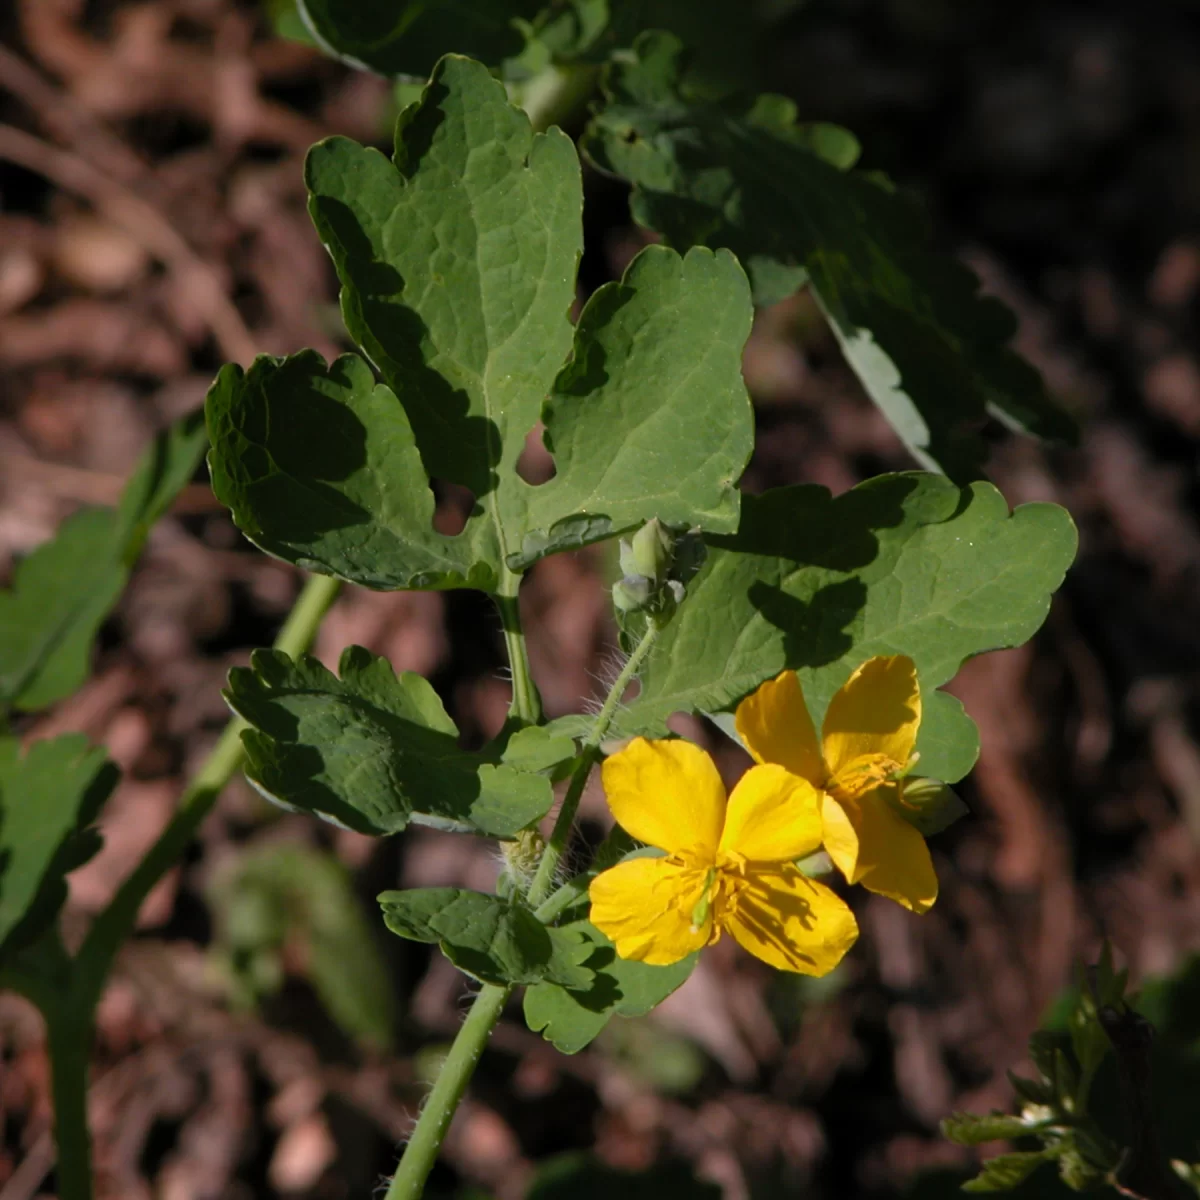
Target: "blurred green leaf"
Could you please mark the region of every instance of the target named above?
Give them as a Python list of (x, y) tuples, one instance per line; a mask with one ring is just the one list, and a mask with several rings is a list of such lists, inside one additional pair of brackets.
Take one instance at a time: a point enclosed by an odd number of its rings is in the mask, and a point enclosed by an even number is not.
[(962, 1191), (974, 1193), (1009, 1191), (1017, 1187), (1040, 1165), (1055, 1158), (1058, 1152), (1053, 1149), (1038, 1151), (1006, 1153), (987, 1160), (977, 1176), (962, 1185)]
[(317, 44), (304, 22), (299, 12), (297, 0), (265, 0), (265, 6), (274, 32), (280, 37), (310, 45)]
[(192, 414), (158, 436), (140, 460), (123, 493), (118, 510), (94, 509), (77, 512), (65, 520), (52, 539), (37, 548), (16, 567), (11, 588), (0, 593), (0, 706), (10, 704), (27, 712), (43, 708), (74, 692), (87, 678), (93, 644), (100, 626), (119, 597), (151, 526), (161, 517), (194, 472), (203, 453), (206, 437), (200, 414)]
[(535, 18), (544, 0), (457, 0), (300, 0), (297, 6), (323, 49), (355, 66), (364, 67), (384, 75), (428, 75), (440, 57), (451, 52), (470, 56), (494, 66), (520, 53), (526, 41), (517, 22)]
[(526, 1195), (527, 1200), (611, 1200), (616, 1195), (625, 1200), (720, 1200), (721, 1188), (714, 1183), (697, 1180), (686, 1166), (679, 1164), (663, 1164), (642, 1172), (623, 1171), (601, 1163), (588, 1154), (572, 1153), (559, 1156), (540, 1165)]
[(949, 1140), (961, 1145), (975, 1146), (996, 1140), (1009, 1140), (1029, 1134), (1029, 1123), (1021, 1117), (995, 1112), (985, 1115), (960, 1112), (943, 1119), (940, 1124), (943, 1135)]
[(860, 663), (873, 655), (903, 653), (916, 660), (923, 693), (923, 718), (917, 745), (922, 769), (951, 783), (966, 774), (977, 756), (977, 731), (957, 700), (934, 689), (951, 679), (968, 656), (1025, 642), (1045, 619), (1050, 598), (1075, 554), (1076, 533), (1067, 513), (1052, 504), (1025, 504), (1011, 513), (1001, 494), (988, 483), (961, 490), (941, 476), (911, 473), (876, 477), (835, 499), (819, 486), (789, 488), (743, 498), (741, 529), (731, 537), (707, 535), (708, 558), (688, 588), (688, 597), (658, 639), (643, 670), (640, 694), (621, 711), (617, 734), (661, 736), (672, 713), (724, 710), (785, 668), (796, 668), (817, 727), (833, 694)]
[(570, 988), (587, 988), (593, 972), (583, 964), (592, 947), (572, 930), (544, 926), (524, 905), (482, 893), (454, 888), (424, 888), (383, 893), (378, 897), (387, 927), (399, 936), (418, 941), (439, 944), (446, 957), (461, 970), (482, 982), (500, 984), (535, 984), (547, 979)]
[(392, 1047), (396, 998), (375, 935), (344, 867), (330, 855), (301, 845), (268, 844), (240, 853), (215, 874), (207, 890), (216, 925), (212, 953), (224, 964), (244, 1003), (255, 1003), (276, 992), (283, 983), (285, 952), (288, 961), (304, 963), (304, 972), (332, 1018), (349, 1037), (380, 1050)]
[(1039, 1105), (1050, 1105), (1056, 1100), (1056, 1094), (1052, 1083), (1044, 1080), (1032, 1080), (1008, 1071), (1007, 1076), (1014, 1091), (1020, 1099), (1030, 1104)]
[(90, 827), (115, 786), (119, 775), (102, 748), (91, 746), (83, 735), (72, 734), (34, 743), (23, 755), (17, 738), (0, 738), (0, 952), (28, 944), (52, 924), (67, 896), (65, 876), (91, 858), (100, 849), (100, 836)]
[(566, 932), (577, 933), (592, 949), (582, 962), (595, 976), (586, 990), (571, 990), (550, 981), (527, 988), (524, 999), (524, 1015), (530, 1029), (540, 1033), (563, 1053), (574, 1054), (591, 1042), (614, 1015), (633, 1017), (648, 1013), (686, 981), (695, 966), (697, 955), (692, 955), (671, 966), (654, 966), (617, 957), (610, 940), (588, 921), (583, 920), (561, 927)]
[(775, 25), (800, 4), (801, 0), (744, 0), (736, 5), (724, 0), (552, 0), (533, 24), (537, 39), (555, 60), (568, 63), (602, 64), (615, 56), (625, 55), (645, 30), (663, 30), (676, 34), (687, 43), (686, 84), (693, 90), (716, 94), (752, 85), (763, 69), (761, 49), (770, 38)]
[(141, 457), (122, 494), (117, 510), (118, 538), (126, 565), (131, 565), (141, 550), (152, 526), (165, 514), (176, 497), (191, 480), (200, 464), (208, 443), (203, 410), (198, 409), (174, 423), (157, 436)]
[(549, 779), (459, 748), (457, 730), (430, 684), (414, 672), (395, 673), (387, 660), (356, 646), (343, 651), (337, 677), (311, 656), (294, 661), (280, 651), (259, 650), (252, 655), (251, 667), (231, 670), (226, 698), (232, 709), (253, 726), (242, 734), (247, 752), (247, 777), (264, 795), (286, 806), (310, 812), (366, 834), (396, 834), (411, 821), (443, 828), (472, 830), (498, 837), (510, 836), (545, 815), (554, 800)]
[(77, 690), (87, 678), (93, 642), (101, 624), (122, 593), (128, 574), (117, 539), (118, 521), (113, 510), (92, 509), (77, 512), (64, 521), (53, 538), (30, 553), (15, 569), (11, 590), (0, 593), (0, 700), (21, 709), (33, 711), (47, 706)]
[[(364, 360), (347, 355), (328, 366), (313, 352), (222, 370), (207, 399), (214, 487), (250, 540), (279, 557), (374, 588), (497, 588), (508, 569), (521, 570), (542, 555), (599, 540), (655, 516), (675, 524), (730, 532), (738, 522), (737, 481), (753, 445), (752, 415), (739, 364), (752, 317), (747, 281), (733, 256), (697, 248), (685, 257), (655, 246), (636, 257), (622, 279), (595, 292), (573, 331), (568, 319), (581, 243), (579, 163), (571, 141), (556, 130), (537, 136), (481, 65), (451, 56), (440, 63), (420, 102), (400, 115), (394, 161), (341, 137), (315, 145), (307, 162), (310, 212), (342, 280), (342, 309), (348, 330), (383, 377), (379, 384)], [(436, 532), (430, 477), (469, 488), (476, 504), (463, 532), (453, 537)], [(540, 418), (557, 468), (551, 481), (531, 487), (515, 471), (527, 435)]]
[(1038, 436), (1073, 441), (1075, 423), (1051, 400), (1038, 373), (1008, 348), (1017, 322), (1000, 301), (979, 295), (977, 278), (956, 260), (931, 251), (925, 220), (913, 204), (877, 175), (847, 170), (857, 146), (845, 131), (797, 124), (795, 106), (781, 96), (714, 102), (696, 100), (681, 91), (682, 43), (670, 34), (648, 33), (637, 40), (632, 54), (613, 62), (605, 77), (606, 104), (597, 112), (583, 145), (596, 164), (633, 182), (633, 217), (681, 249), (696, 244), (730, 247), (748, 268), (758, 303), (773, 303), (807, 282), (865, 388), (921, 464), (965, 482), (978, 477), (986, 450), (978, 429), (989, 411), (1010, 427)]

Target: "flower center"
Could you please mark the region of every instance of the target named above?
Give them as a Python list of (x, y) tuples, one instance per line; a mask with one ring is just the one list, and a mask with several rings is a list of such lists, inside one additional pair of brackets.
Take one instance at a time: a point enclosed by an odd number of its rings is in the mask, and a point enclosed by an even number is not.
[(869, 792), (888, 782), (893, 782), (903, 774), (904, 767), (888, 756), (880, 754), (865, 754), (857, 757), (844, 766), (828, 781), (824, 790), (840, 803), (853, 802)]

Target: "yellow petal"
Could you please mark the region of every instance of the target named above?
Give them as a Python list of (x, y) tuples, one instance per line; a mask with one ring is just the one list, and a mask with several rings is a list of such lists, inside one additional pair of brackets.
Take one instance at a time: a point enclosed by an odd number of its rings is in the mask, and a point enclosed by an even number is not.
[(825, 975), (836, 966), (859, 935), (852, 911), (830, 889), (806, 877), (789, 863), (776, 870), (749, 873), (746, 886), (738, 892), (734, 906), (724, 915), (723, 924), (743, 947), (776, 968), (812, 975)]
[(859, 853), (859, 840), (857, 830), (849, 815), (847, 808), (826, 793), (821, 794), (821, 812), (823, 825), (822, 842), (832, 861), (850, 884), (858, 881), (856, 875)]
[(893, 899), (916, 913), (925, 913), (937, 899), (938, 883), (927, 845), (919, 832), (892, 809), (881, 789), (843, 805), (827, 797), (823, 805), (826, 850), (850, 883), (860, 883), (869, 890)]
[(711, 756), (692, 743), (681, 740), (649, 740), (638, 738), (603, 763), (602, 780), (610, 809), (618, 823), (633, 837), (671, 853), (682, 852), (711, 864), (714, 859), (725, 817), (725, 788)]
[(815, 731), (795, 671), (785, 671), (774, 680), (766, 682), (737, 706), (735, 723), (739, 736), (757, 762), (778, 764), (818, 787), (824, 785), (826, 773)]
[(704, 897), (707, 871), (680, 866), (662, 858), (643, 857), (626, 861), (598, 875), (590, 884), (591, 922), (612, 940), (620, 957), (663, 966), (679, 961), (708, 942), (713, 934), (711, 910), (697, 928), (692, 923), (696, 907)]
[(751, 768), (743, 775), (730, 796), (719, 851), (736, 855), (753, 862), (787, 862), (816, 851), (821, 842), (822, 826), (817, 792), (809, 782), (776, 765), (764, 765)]
[(824, 719), (822, 743), (825, 761), (833, 778), (856, 759), (877, 755), (885, 756), (900, 766), (906, 766), (912, 753), (921, 717), (921, 701), (915, 665), (906, 655), (871, 658), (861, 665), (832, 699)]

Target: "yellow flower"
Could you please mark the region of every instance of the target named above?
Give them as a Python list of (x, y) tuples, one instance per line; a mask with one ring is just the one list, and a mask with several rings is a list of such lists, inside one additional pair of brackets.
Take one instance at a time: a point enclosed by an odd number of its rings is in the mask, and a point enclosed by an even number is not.
[(820, 976), (832, 970), (857, 938), (857, 925), (848, 907), (826, 887), (805, 877), (791, 861), (814, 851), (820, 845), (821, 825), (816, 793), (805, 781), (776, 766), (752, 767), (737, 784), (727, 802), (723, 784), (710, 755), (687, 741), (636, 739), (603, 764), (603, 782), (613, 816), (633, 837), (665, 851), (667, 856), (632, 858), (600, 874), (590, 885), (591, 922), (613, 940), (619, 956), (657, 965), (673, 964), (728, 932), (744, 947), (774, 967)]
[(778, 764), (819, 790), (825, 849), (847, 880), (895, 900), (916, 913), (926, 912), (937, 898), (938, 883), (923, 836), (892, 808), (885, 790), (898, 786), (893, 780), (910, 764), (921, 717), (921, 700), (915, 665), (909, 657), (900, 655), (872, 658), (859, 667), (832, 699), (826, 714), (819, 744), (795, 671), (785, 671), (739, 704), (735, 720), (739, 735), (757, 762)]

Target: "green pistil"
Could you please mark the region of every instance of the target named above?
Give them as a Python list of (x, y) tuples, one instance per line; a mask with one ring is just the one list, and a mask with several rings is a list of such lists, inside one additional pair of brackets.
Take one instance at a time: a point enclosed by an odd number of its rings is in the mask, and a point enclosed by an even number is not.
[(716, 866), (707, 869), (702, 897), (693, 908), (691, 919), (691, 928), (693, 932), (699, 931), (708, 920), (711, 909), (713, 889), (716, 883), (718, 873)]

